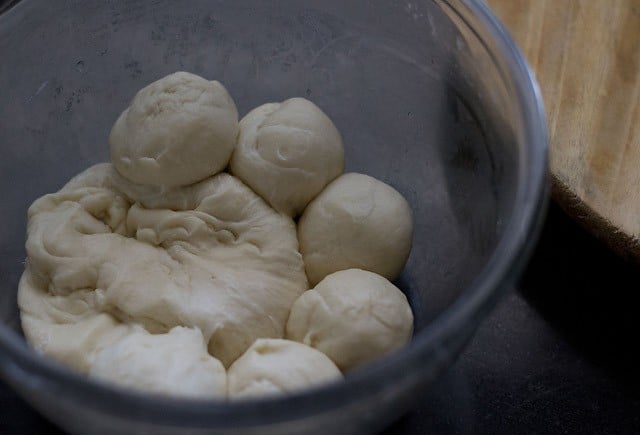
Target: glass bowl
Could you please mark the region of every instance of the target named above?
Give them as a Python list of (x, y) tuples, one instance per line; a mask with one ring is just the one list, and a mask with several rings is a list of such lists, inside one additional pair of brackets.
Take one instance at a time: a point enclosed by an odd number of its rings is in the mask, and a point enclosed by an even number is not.
[[(411, 407), (418, 391), (429, 386), (449, 366), (505, 289), (513, 282), (532, 245), (545, 203), (547, 143), (542, 105), (535, 80), (512, 40), (482, 1), (466, 0), (341, 0), (293, 1), (173, 0), (105, 2), (101, 0), (22, 0), (0, 15), (0, 79), (3, 87), (0, 109), (0, 200), (3, 206), (0, 215), (0, 372), (3, 379), (45, 416), (71, 433), (152, 433), (156, 434), (245, 433), (365, 433), (381, 429)], [(231, 403), (153, 397), (90, 381), (31, 351), (21, 335), (16, 299), (17, 282), (23, 269), (26, 211), (33, 199), (58, 189), (75, 174), (94, 163), (108, 160), (107, 138), (111, 125), (139, 88), (175, 70), (190, 71), (225, 84), (242, 115), (257, 105), (296, 96), (308, 97), (326, 111), (343, 134), (348, 171), (364, 172), (391, 184), (407, 198), (413, 209), (415, 225), (412, 254), (397, 284), (408, 296), (415, 315), (415, 334), (410, 345), (384, 359), (353, 372), (341, 383), (281, 398)]]

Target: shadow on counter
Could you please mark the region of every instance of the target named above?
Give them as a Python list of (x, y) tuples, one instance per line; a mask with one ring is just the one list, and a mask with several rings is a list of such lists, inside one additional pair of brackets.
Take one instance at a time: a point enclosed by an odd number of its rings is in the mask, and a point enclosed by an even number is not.
[(579, 226), (554, 203), (550, 203), (547, 222), (553, 222), (553, 225), (545, 225), (536, 249), (518, 287), (525, 299), (572, 345), (588, 359), (605, 370), (614, 378), (621, 381), (623, 388), (640, 388), (640, 353), (636, 350), (640, 329), (640, 265), (631, 263), (619, 257)]

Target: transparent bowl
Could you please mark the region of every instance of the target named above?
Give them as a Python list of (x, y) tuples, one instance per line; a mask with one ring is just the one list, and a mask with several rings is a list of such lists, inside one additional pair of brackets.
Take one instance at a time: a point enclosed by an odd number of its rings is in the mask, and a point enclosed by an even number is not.
[[(0, 16), (0, 82), (3, 88), (0, 109), (0, 277), (0, 371), (2, 378), (46, 417), (72, 433), (111, 433), (195, 434), (206, 433), (363, 433), (379, 430), (411, 407), (418, 390), (426, 388), (450, 365), (483, 318), (515, 278), (533, 242), (545, 202), (547, 142), (542, 104), (533, 76), (507, 33), (481, 0), (394, 1), (384, 0), (181, 1), (22, 0)], [(17, 283), (23, 268), (26, 209), (34, 199), (59, 188), (68, 179), (93, 163), (108, 160), (107, 136), (113, 122), (137, 90), (152, 81), (176, 70), (186, 70), (225, 83), (242, 115), (256, 105), (300, 95), (309, 98), (325, 110), (344, 135), (348, 170), (368, 173), (396, 187), (408, 200), (414, 212), (415, 230), (411, 257), (397, 284), (407, 293), (415, 313), (416, 332), (410, 345), (388, 357), (347, 375), (342, 383), (272, 400), (231, 403), (151, 397), (90, 381), (32, 352), (21, 335), (16, 299)]]

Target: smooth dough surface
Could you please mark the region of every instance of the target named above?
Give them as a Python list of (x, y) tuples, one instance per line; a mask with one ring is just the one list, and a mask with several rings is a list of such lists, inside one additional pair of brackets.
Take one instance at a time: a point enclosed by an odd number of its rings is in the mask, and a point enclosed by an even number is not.
[(226, 398), (227, 378), (226, 371), (222, 363), (208, 354), (205, 341), (200, 330), (181, 327), (176, 327), (163, 334), (151, 334), (139, 326), (122, 338), (96, 352), (88, 375), (118, 385), (152, 393), (203, 398)]
[[(38, 342), (48, 338), (42, 335), (42, 321), (51, 325), (69, 324), (103, 312), (120, 322), (141, 324), (151, 333), (164, 333), (176, 326), (196, 327), (201, 330), (211, 354), (228, 366), (259, 337), (282, 337), (291, 305), (308, 286), (292, 220), (274, 210), (235, 177), (224, 173), (184, 188), (164, 189), (133, 185), (116, 173), (109, 164), (101, 164), (90, 168), (71, 181), (60, 192), (47, 195), (35, 201), (29, 209), (26, 246), (29, 259), (18, 293), (25, 333), (34, 346), (47, 353), (48, 346)], [(57, 355), (60, 360), (74, 358), (76, 349), (66, 349), (67, 355)]]
[(293, 98), (280, 103), (272, 103), (259, 106), (247, 114), (240, 122), (240, 131), (237, 146), (232, 156), (230, 166), (232, 173), (241, 179), (277, 210), (291, 216), (297, 216), (314, 197), (332, 180), (341, 174), (344, 168), (344, 151), (340, 134), (330, 119), (313, 103), (303, 98)]
[(287, 338), (306, 344), (323, 352), (343, 371), (357, 367), (373, 361), (404, 346), (410, 339), (413, 329), (413, 315), (405, 295), (387, 279), (374, 273), (358, 269), (350, 269), (329, 274), (315, 288), (304, 293), (293, 305), (287, 326)]
[(280, 339), (259, 339), (228, 369), (228, 393), (230, 399), (269, 396), (293, 392), (337, 380), (342, 378), (340, 371), (328, 357), (319, 351), (298, 342)]
[(123, 176), (136, 183), (154, 185), (176, 186), (187, 185), (201, 180), (222, 170), (227, 166), (237, 139), (238, 127), (238, 116), (235, 104), (221, 83), (210, 81), (191, 73), (177, 72), (153, 82), (138, 92), (127, 109), (123, 111), (112, 128), (109, 138), (112, 163)]
[(339, 177), (331, 183), (308, 205), (300, 219), (298, 227), (298, 236), (307, 274), (311, 285), (315, 285), (328, 275), (334, 272), (351, 268), (357, 268), (371, 271), (393, 280), (400, 274), (410, 253), (413, 227), (411, 209), (402, 195), (390, 186), (370, 176), (356, 173), (348, 173)]

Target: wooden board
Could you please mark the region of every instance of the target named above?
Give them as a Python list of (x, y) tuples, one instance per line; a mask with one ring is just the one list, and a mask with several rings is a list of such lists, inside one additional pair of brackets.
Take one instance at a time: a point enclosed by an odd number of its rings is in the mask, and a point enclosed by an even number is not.
[(520, 46), (537, 76), (543, 95), (548, 121), (551, 147), (550, 164), (553, 181), (553, 196), (569, 213), (624, 255), (640, 259), (640, 0), (486, 0)]

